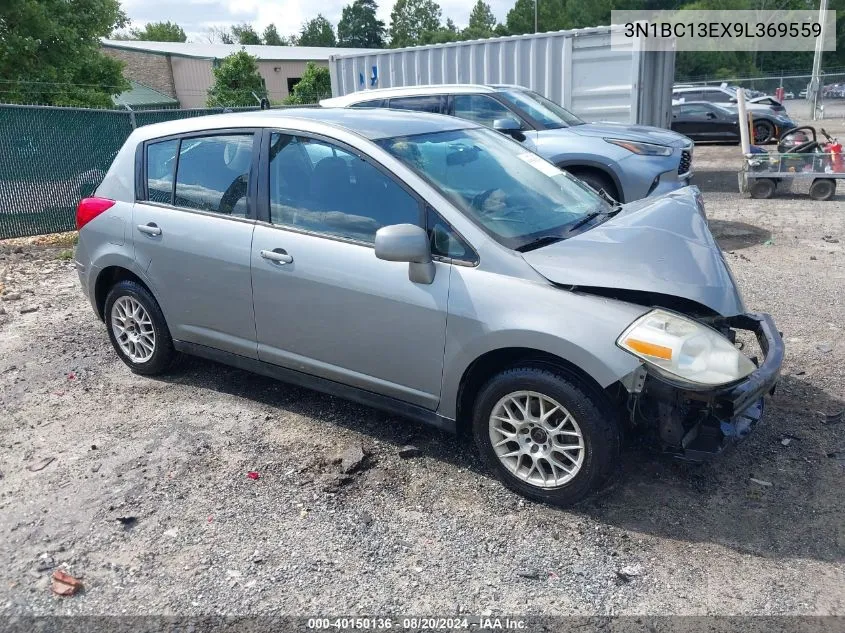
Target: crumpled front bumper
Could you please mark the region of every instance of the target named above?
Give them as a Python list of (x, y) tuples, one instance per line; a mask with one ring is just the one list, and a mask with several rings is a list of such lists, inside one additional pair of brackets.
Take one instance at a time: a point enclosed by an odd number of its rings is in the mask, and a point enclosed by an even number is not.
[(727, 386), (700, 390), (669, 382), (663, 377), (650, 373), (646, 375), (642, 390), (633, 408), (634, 423), (656, 423), (660, 443), (664, 451), (684, 460), (702, 461), (719, 453), (734, 442), (747, 436), (762, 417), (764, 395), (773, 393), (779, 377), (784, 355), (784, 342), (769, 314), (750, 313), (726, 319), (727, 325), (733, 329), (754, 332), (764, 358), (756, 370), (742, 380)]

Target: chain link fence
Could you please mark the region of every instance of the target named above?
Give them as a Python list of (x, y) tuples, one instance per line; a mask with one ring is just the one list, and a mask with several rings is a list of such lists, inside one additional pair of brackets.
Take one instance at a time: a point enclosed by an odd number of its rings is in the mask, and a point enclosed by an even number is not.
[[(97, 188), (118, 151), (135, 128), (159, 122), (224, 112), (224, 108), (143, 110), (92, 109), (43, 106), (0, 105), (0, 239), (68, 231), (75, 229), (75, 211), (79, 200), (89, 195)], [(242, 111), (258, 108), (237, 108)]]

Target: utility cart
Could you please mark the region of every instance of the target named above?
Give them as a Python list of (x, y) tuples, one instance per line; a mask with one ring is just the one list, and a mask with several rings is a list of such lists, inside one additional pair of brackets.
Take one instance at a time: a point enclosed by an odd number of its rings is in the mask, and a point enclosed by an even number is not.
[(768, 199), (772, 197), (779, 188), (783, 191), (793, 190), (799, 183), (803, 184), (802, 190), (808, 188), (811, 199), (822, 201), (831, 199), (835, 195), (837, 180), (845, 178), (845, 164), (842, 153), (842, 146), (822, 128), (821, 132), (828, 139), (824, 143), (817, 141), (815, 128), (806, 126), (789, 131), (780, 137), (778, 145), (778, 153), (759, 153), (746, 155), (743, 167), (739, 173), (739, 187), (741, 192), (748, 193), (754, 198)]

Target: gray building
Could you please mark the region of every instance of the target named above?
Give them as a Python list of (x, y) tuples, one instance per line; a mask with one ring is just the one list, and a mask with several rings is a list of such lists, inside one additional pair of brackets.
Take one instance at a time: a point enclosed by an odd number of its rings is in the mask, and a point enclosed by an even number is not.
[(207, 92), (213, 83), (212, 67), (216, 62), (241, 49), (258, 58), (258, 66), (271, 100), (280, 101), (288, 96), (293, 86), (301, 78), (308, 61), (327, 67), (329, 56), (362, 52), (362, 49), (325, 47), (257, 46), (112, 40), (101, 40), (103, 52), (125, 63), (124, 74), (126, 78), (177, 100), (182, 108), (205, 107)]

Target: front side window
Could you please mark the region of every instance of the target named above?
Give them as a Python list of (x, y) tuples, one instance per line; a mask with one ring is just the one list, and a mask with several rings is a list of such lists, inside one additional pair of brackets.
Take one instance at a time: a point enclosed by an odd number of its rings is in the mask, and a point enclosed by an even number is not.
[(349, 107), (356, 108), (379, 108), (384, 107), (384, 99), (376, 99), (374, 100), (365, 101), (353, 104)]
[(172, 204), (173, 180), (176, 164), (176, 157), (179, 143), (178, 139), (174, 139), (155, 143), (148, 143), (146, 153), (147, 199), (153, 202)]
[(393, 109), (410, 110), (420, 112), (426, 112), (440, 114), (442, 110), (443, 97), (438, 95), (432, 95), (428, 96), (419, 96), (413, 97), (391, 98), (389, 101), (389, 108)]
[(248, 212), (247, 191), (252, 160), (253, 134), (233, 134), (183, 138), (180, 143), (176, 180), (174, 205), (187, 208), (245, 218)]
[(373, 244), (377, 229), (393, 224), (408, 223), (421, 225), (420, 206), (417, 200), (391, 178), (370, 163), (339, 146), (318, 139), (275, 133), (271, 135), (270, 158), (270, 220), (274, 224)]
[(682, 115), (688, 118), (695, 118), (704, 119), (713, 114), (711, 108), (702, 104), (692, 104), (690, 105), (685, 105), (681, 106), (681, 111)]
[(427, 211), (426, 226), (430, 241), (432, 255), (476, 264), (478, 257), (472, 249), (438, 213), (428, 206)]
[(594, 217), (610, 214), (612, 207), (587, 186), (535, 154), (523, 150), (518, 144), (486, 128), (467, 129), (384, 139), (379, 142), (386, 150), (404, 162), (437, 188), (471, 219), (502, 244), (515, 249), (525, 248), (541, 239), (565, 239), (574, 230)]
[(453, 96), (454, 116), (492, 128), (496, 120), (503, 119), (511, 119), (519, 121), (516, 115), (502, 104), (489, 96), (477, 94), (462, 94)]
[(585, 124), (582, 120), (561, 106), (535, 92), (527, 90), (506, 90), (497, 93), (510, 104), (515, 106), (545, 129), (552, 129), (568, 127)]

